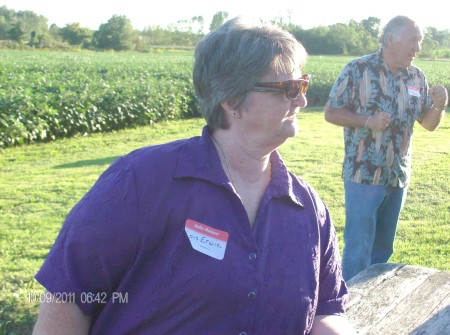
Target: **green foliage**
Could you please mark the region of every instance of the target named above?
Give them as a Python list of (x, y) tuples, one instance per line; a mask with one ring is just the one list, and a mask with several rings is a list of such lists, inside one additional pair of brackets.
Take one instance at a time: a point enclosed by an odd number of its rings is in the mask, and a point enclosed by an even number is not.
[(375, 17), (370, 17), (367, 19), (365, 19), (361, 21), (361, 25), (363, 26), (365, 31), (366, 31), (373, 37), (378, 38), (380, 27), (381, 20)]
[(440, 48), (450, 48), (450, 30), (438, 31), (436, 28), (432, 27), (428, 27), (426, 30), (426, 36), (427, 36), (437, 42)]
[[(157, 53), (120, 53), (110, 52), (100, 53), (84, 52), (73, 53), (0, 51), (0, 147), (5, 147), (36, 142), (47, 141), (83, 134), (111, 131), (155, 123), (161, 121), (202, 116), (193, 89), (191, 77), (193, 57), (192, 52), (164, 52)], [(311, 85), (307, 95), (309, 106), (324, 106), (332, 86), (341, 70), (352, 57), (310, 56), (303, 72), (312, 74)], [(450, 77), (448, 73), (448, 61), (416, 61), (415, 65), (419, 66), (426, 74), (430, 86), (442, 84), (450, 91)]]
[(83, 43), (89, 44), (90, 40), (92, 37), (93, 33), (90, 29), (81, 27), (79, 23), (71, 23), (62, 28), (60, 33), (63, 40), (68, 42), (71, 45), (80, 45)]
[(25, 31), (24, 30), (19, 22), (13, 24), (10, 29), (9, 28), (8, 34), (11, 39), (12, 40), (17, 42), (20, 43), (24, 41), (26, 37)]
[(116, 15), (109, 19), (107, 23), (100, 25), (99, 30), (95, 32), (93, 37), (97, 47), (107, 50), (123, 51), (132, 50), (135, 48), (134, 41), (136, 34), (133, 29), (131, 22), (126, 16)]
[(448, 59), (450, 59), (450, 48), (446, 48), (448, 49), (441, 49), (436, 52), (435, 58)]
[(228, 18), (229, 15), (228, 12), (222, 11), (220, 11), (213, 15), (212, 21), (210, 25), (209, 30), (212, 31), (216, 29), (222, 25)]
[[(335, 24), (327, 27), (321, 26), (306, 30), (290, 26), (289, 30), (305, 47), (309, 54), (316, 55), (362, 55), (374, 52), (379, 48), (377, 41), (377, 37), (372, 35), (379, 30), (374, 22), (371, 26), (366, 23), (358, 23), (352, 20), (348, 25), (341, 23)], [(365, 28), (364, 24), (369, 26)]]
[(104, 132), (150, 124), (164, 120), (170, 120), (200, 115), (191, 83), (192, 54), (182, 54), (96, 53), (65, 53), (43, 52), (36, 53), (7, 51), (0, 51), (0, 148), (19, 144), (46, 141), (82, 134)]
[(146, 28), (141, 32), (140, 32), (137, 40), (136, 49), (138, 51), (148, 52), (157, 48), (173, 48), (173, 47), (193, 49), (198, 42), (203, 36), (203, 34), (197, 34), (189, 29), (201, 29), (198, 27), (187, 27), (189, 31), (180, 31), (180, 29), (184, 29), (181, 23), (175, 25), (171, 25), (166, 29), (160, 26), (154, 26)]
[(12, 40), (21, 43), (27, 43), (34, 42), (43, 36), (47, 30), (47, 20), (46, 18), (31, 11), (16, 11), (8, 9), (6, 6), (0, 6), (0, 40)]
[(436, 41), (427, 36), (426, 36), (423, 41), (421, 45), (421, 49), (420, 54), (421, 58), (432, 58), (433, 56), (439, 48), (439, 43)]
[[(114, 15), (105, 23), (101, 24), (97, 31), (92, 31), (88, 28), (80, 26), (78, 22), (67, 24), (62, 29), (54, 24), (47, 29), (47, 19), (30, 11), (18, 11), (10, 10), (4, 5), (0, 9), (0, 49), (18, 49), (73, 50), (72, 46), (79, 48), (91, 50), (103, 50), (151, 52), (156, 48), (166, 47), (194, 47), (204, 35), (205, 22), (203, 16), (195, 16), (190, 19), (181, 19), (164, 27), (157, 25), (149, 25), (141, 31), (133, 30), (131, 22), (125, 15)], [(305, 46), (310, 55), (349, 55), (358, 56), (373, 52), (379, 48), (377, 37), (380, 30), (380, 19), (373, 17), (359, 21), (351, 20), (347, 23), (337, 23), (326, 27), (320, 26), (305, 30), (298, 24), (292, 21), (292, 12), (288, 10), (286, 15), (274, 17), (270, 22), (277, 25), (290, 32)], [(422, 56), (427, 58), (448, 57), (446, 51), (450, 46), (450, 30), (439, 31), (433, 27), (427, 27)], [(218, 11), (213, 17), (209, 27), (210, 31), (217, 29), (228, 19), (228, 12)]]

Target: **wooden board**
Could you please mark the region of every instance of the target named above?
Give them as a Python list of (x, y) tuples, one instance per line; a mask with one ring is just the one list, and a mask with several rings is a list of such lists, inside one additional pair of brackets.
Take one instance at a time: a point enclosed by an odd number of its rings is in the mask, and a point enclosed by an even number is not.
[(350, 321), (358, 332), (358, 334), (383, 335), (409, 334), (414, 335), (450, 335), (450, 272), (446, 272), (428, 268), (411, 266), (406, 266), (402, 264), (387, 263), (373, 265), (355, 277), (348, 281), (350, 300), (347, 306), (347, 314)]

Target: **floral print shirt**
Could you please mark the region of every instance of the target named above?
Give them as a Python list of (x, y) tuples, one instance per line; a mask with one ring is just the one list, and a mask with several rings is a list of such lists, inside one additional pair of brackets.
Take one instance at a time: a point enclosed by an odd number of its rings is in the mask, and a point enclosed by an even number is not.
[(430, 109), (432, 102), (431, 98), (428, 94), (428, 87), (425, 76), (420, 69), (412, 65), (407, 68), (400, 69), (394, 76), (389, 70), (381, 54), (381, 48), (378, 52), (352, 60), (342, 71), (336, 81), (330, 93), (327, 105), (334, 108), (345, 108), (356, 113), (368, 115), (375, 115), (381, 111), (391, 113), (391, 124), (383, 131), (375, 131), (368, 128), (356, 128), (344, 127), (345, 154), (342, 175), (344, 180), (367, 184), (396, 187), (406, 187), (410, 181), (413, 126), (416, 119), (420, 122), (425, 112)]

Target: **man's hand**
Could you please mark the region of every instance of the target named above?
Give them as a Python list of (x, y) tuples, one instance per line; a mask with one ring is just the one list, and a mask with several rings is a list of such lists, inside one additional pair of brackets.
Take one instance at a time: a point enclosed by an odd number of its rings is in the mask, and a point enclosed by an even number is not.
[(448, 102), (448, 93), (445, 87), (441, 85), (437, 85), (429, 89), (429, 94), (433, 101), (434, 106), (438, 109), (439, 112), (443, 110), (446, 106)]
[(367, 127), (373, 130), (378, 131), (384, 131), (389, 125), (391, 121), (391, 115), (388, 113), (384, 112), (376, 111), (370, 118), (367, 123)]

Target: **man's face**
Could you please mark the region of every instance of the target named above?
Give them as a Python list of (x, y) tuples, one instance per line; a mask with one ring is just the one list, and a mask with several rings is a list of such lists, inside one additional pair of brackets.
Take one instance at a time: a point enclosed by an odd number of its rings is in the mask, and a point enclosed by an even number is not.
[(405, 25), (405, 27), (398, 40), (394, 37), (390, 36), (388, 43), (388, 47), (392, 55), (392, 63), (391, 68), (405, 68), (411, 65), (418, 53), (421, 49), (421, 43), (423, 38), (422, 34), (420, 30), (416, 25), (412, 24)]

